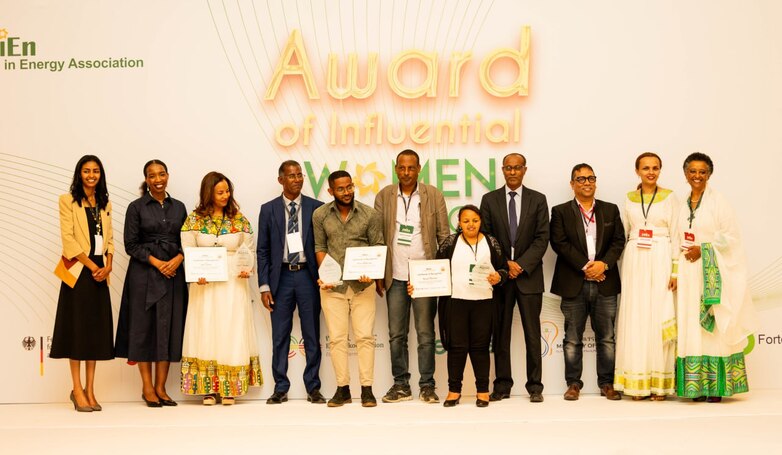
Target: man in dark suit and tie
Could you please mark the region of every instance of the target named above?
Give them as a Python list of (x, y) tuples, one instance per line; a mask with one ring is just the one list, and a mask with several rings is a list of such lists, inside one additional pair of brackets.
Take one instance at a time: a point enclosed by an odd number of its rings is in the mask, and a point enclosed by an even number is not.
[(279, 404), (286, 401), (290, 383), (287, 375), (290, 338), (294, 310), (298, 307), (300, 322), (306, 357), (306, 364), (303, 376), (309, 402), (320, 404), (327, 403), (320, 391), (321, 384), (319, 374), (321, 358), (320, 339), (320, 295), (317, 283), (318, 276), (314, 248), (314, 239), (312, 227), (312, 213), (324, 203), (301, 194), (304, 178), (299, 162), (290, 160), (282, 163), (278, 172), (278, 181), (283, 187), (282, 195), (262, 205), (258, 222), (259, 232), (257, 245), (258, 275), (263, 306), (270, 311), (272, 327), (272, 373), (275, 383), (274, 393), (267, 399), (267, 404)]
[(566, 380), (568, 388), (564, 395), (565, 400), (577, 400), (583, 385), (581, 378), (582, 370), (583, 334), (588, 316), (595, 333), (598, 383), (602, 395), (611, 400), (619, 400), (621, 395), (613, 389), (615, 349), (615, 323), (617, 308), (617, 299), (621, 286), (617, 264), (625, 244), (624, 230), (618, 207), (614, 204), (595, 199), (596, 177), (590, 165), (582, 163), (572, 168), (570, 184), (575, 196), (573, 200), (553, 207), (551, 219), (551, 246), (558, 255), (550, 292), (561, 296), (561, 309), (565, 319), (564, 350)]
[(526, 350), (527, 378), (526, 386), (531, 402), (542, 402), (543, 398), (540, 315), (542, 307), (542, 295), (544, 288), (542, 258), (548, 248), (549, 234), (549, 222), (547, 201), (545, 195), (521, 185), (526, 169), (526, 158), (516, 152), (503, 157), (502, 170), (506, 183), (503, 187), (483, 195), (480, 208), (483, 216), (483, 228), (498, 240), (508, 261), (509, 274), (507, 282), (502, 287), (502, 297), (498, 306), (498, 330), (493, 341), (495, 364), (494, 390), (490, 396), (491, 402), (509, 398), (513, 382), (511, 371), (510, 346), (514, 306), (518, 303), (524, 334)]

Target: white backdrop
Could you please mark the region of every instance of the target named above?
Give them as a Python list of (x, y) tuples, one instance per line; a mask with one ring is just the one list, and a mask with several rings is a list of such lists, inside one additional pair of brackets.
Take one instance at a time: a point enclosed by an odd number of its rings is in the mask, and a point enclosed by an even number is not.
[[(775, 234), (782, 219), (775, 200), (782, 145), (782, 29), (782, 3), (772, 0), (608, 1), (333, 1), (301, 0), (121, 2), (0, 1), (0, 97), (3, 115), (0, 124), (0, 215), (5, 227), (0, 243), (0, 351), (9, 371), (0, 402), (64, 401), (70, 387), (66, 362), (46, 358), (60, 284), (51, 272), (60, 253), (56, 197), (67, 190), (76, 160), (85, 153), (99, 154), (106, 167), (114, 213), (117, 253), (111, 285), (115, 324), (127, 260), (122, 243), (124, 212), (142, 178), (142, 164), (153, 157), (166, 161), (171, 172), (170, 193), (192, 209), (202, 175), (216, 169), (233, 179), (238, 200), (249, 220), (257, 220), (260, 204), (279, 194), (275, 171), (282, 160), (292, 158), (305, 164), (305, 192), (328, 201), (323, 175), (342, 166), (353, 174), (359, 186), (358, 198), (371, 205), (378, 188), (393, 182), (393, 158), (403, 148), (414, 147), (427, 165), (421, 176), (446, 191), (449, 209), (467, 202), (478, 203), (482, 194), (503, 183), (498, 160), (510, 151), (526, 154), (529, 168), (524, 184), (547, 194), (550, 206), (572, 197), (568, 184), (571, 165), (584, 161), (593, 165), (598, 176), (598, 198), (619, 203), (637, 181), (632, 165), (639, 152), (656, 151), (665, 161), (661, 183), (681, 193), (687, 188), (680, 169), (684, 157), (695, 150), (710, 154), (716, 163), (711, 185), (725, 193), (741, 218), (760, 323), (756, 345), (748, 358), (751, 388), (778, 388), (780, 345), (782, 341), (782, 261)], [(357, 146), (330, 144), (329, 125), (332, 114), (342, 122), (364, 123), (371, 113), (378, 113), (395, 129), (421, 121), (495, 120), (520, 118), (519, 136), (501, 144), (456, 139), (454, 143), (394, 144), (387, 139)], [(486, 93), (479, 81), (480, 62), (496, 48), (519, 49), (523, 25), (531, 26), (529, 95), (499, 98)], [(438, 54), (438, 90), (432, 98), (404, 99), (392, 92), (386, 74), (396, 55), (412, 49)], [(326, 91), (329, 53), (336, 54), (343, 73), (349, 53), (357, 53), (361, 86), (369, 53), (378, 53), (377, 90), (365, 100), (334, 100)], [(282, 51), (294, 30), (299, 30), (321, 99), (310, 100), (300, 77), (287, 77), (273, 101), (263, 99)], [(544, 380), (547, 394), (563, 392), (562, 318), (557, 297), (546, 293), (542, 318), (545, 355)], [(96, 387), (103, 400), (138, 400), (139, 374), (120, 359), (99, 364)], [(385, 302), (378, 299), (375, 393), (383, 393), (391, 383)], [(259, 304), (257, 316), (265, 385), (250, 397), (266, 397), (273, 389), (270, 368), (270, 322)], [(301, 125), (310, 114), (313, 123), (311, 141), (283, 148), (274, 137), (284, 123)], [(448, 97), (449, 63), (453, 52), (472, 52), (473, 59), (463, 67), (459, 96)], [(517, 312), (513, 343), (515, 393), (524, 392), (523, 340)], [(303, 353), (295, 346), (302, 337), (294, 330), (291, 355), (292, 396), (302, 397)], [(424, 80), (422, 63), (407, 62), (399, 73), (402, 83), (411, 88)], [(519, 71), (505, 59), (494, 67), (491, 75), (500, 86), (513, 82)], [(321, 370), (324, 393), (332, 393), (335, 379), (326, 353)], [(585, 369), (587, 389), (595, 392), (594, 355), (587, 355)], [(436, 376), (441, 392), (446, 386), (445, 355), (438, 355)], [(543, 261), (548, 284), (555, 258), (550, 250)], [(417, 383), (414, 335), (411, 340), (412, 383)], [(178, 368), (172, 368), (168, 391), (178, 390)], [(109, 68), (78, 68), (79, 61), (95, 61)]]

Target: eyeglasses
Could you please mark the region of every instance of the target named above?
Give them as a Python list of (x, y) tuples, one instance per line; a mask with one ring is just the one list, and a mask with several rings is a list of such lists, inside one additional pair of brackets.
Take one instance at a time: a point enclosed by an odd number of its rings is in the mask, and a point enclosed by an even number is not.
[(515, 166), (505, 165), (507, 166), (502, 166), (502, 170), (506, 171), (507, 172), (515, 171), (519, 172), (523, 170), (527, 166), (519, 165), (513, 165)]
[(590, 183), (595, 183), (597, 179), (597, 177), (593, 175), (591, 176), (583, 176), (575, 177), (574, 179), (577, 183), (582, 184), (586, 183), (587, 181)]
[(333, 192), (338, 195), (343, 194), (350, 193), (354, 192), (354, 186), (355, 185), (351, 184), (345, 187), (341, 187), (333, 189)]
[(283, 176), (288, 180), (295, 180), (302, 179), (306, 176), (305, 175), (301, 173), (296, 173), (298, 174), (288, 174)]

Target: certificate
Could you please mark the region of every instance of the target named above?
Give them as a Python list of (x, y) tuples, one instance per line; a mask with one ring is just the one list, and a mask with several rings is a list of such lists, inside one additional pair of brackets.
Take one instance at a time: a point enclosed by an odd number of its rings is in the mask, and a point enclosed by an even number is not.
[(437, 260), (412, 260), (408, 261), (409, 269), (409, 281), (413, 288), (412, 298), (443, 296), (451, 295), (451, 279), (450, 262), (447, 258)]
[(253, 253), (246, 245), (242, 245), (236, 252), (233, 258), (233, 261), (231, 269), (233, 275), (238, 276), (243, 272), (248, 274), (252, 272), (254, 263), (254, 258)]
[(373, 279), (383, 279), (385, 274), (387, 246), (375, 246), (371, 247), (346, 247), (342, 280), (357, 280), (362, 276), (366, 276)]
[(185, 265), (185, 277), (187, 282), (196, 282), (201, 278), (205, 278), (207, 282), (228, 281), (228, 255), (225, 247), (184, 247)]
[(496, 272), (489, 260), (484, 260), (476, 264), (470, 265), (470, 276), (468, 285), (475, 288), (482, 289), (492, 289), (493, 287), (488, 280), (488, 276)]

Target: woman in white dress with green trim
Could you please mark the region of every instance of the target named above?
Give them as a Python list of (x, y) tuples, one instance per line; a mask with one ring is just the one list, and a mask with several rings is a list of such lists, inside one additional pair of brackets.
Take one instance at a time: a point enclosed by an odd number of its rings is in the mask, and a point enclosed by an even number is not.
[(676, 329), (673, 291), (676, 287), (674, 258), (678, 257), (676, 241), (672, 242), (672, 236), (676, 235), (676, 220), (680, 206), (671, 190), (660, 188), (657, 183), (662, 167), (661, 159), (656, 154), (648, 152), (640, 155), (635, 162), (636, 172), (642, 181), (637, 189), (628, 193), (625, 202), (623, 218), (627, 243), (624, 252), (621, 272), (622, 292), (617, 321), (616, 355), (614, 389), (639, 400), (650, 397), (656, 401), (664, 400), (666, 395), (675, 394), (674, 365)]
[(755, 326), (755, 316), (748, 285), (748, 275), (744, 251), (735, 214), (726, 199), (718, 192), (706, 185), (713, 172), (713, 162), (706, 154), (693, 153), (684, 161), (684, 173), (691, 190), (686, 200), (680, 205), (679, 220), (681, 244), (677, 298), (678, 348), (676, 363), (676, 391), (679, 396), (699, 401), (719, 402), (724, 397), (748, 391), (748, 385), (744, 354), (748, 336), (752, 334)]

